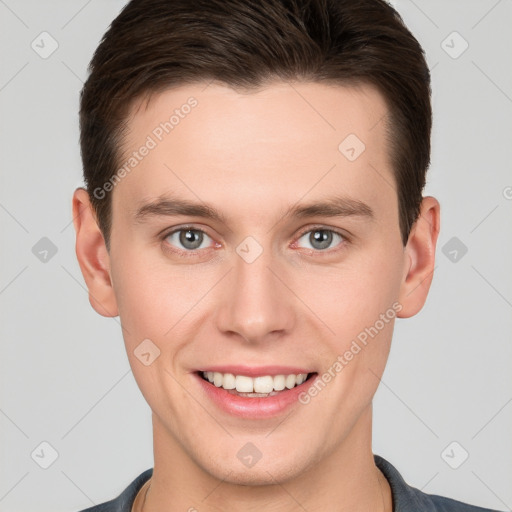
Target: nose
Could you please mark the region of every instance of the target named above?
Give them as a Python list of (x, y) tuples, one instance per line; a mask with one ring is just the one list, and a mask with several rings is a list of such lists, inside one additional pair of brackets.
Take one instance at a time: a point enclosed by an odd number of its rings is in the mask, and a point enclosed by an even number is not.
[(222, 283), (220, 306), (217, 310), (217, 327), (224, 334), (254, 344), (261, 344), (284, 336), (291, 331), (296, 320), (296, 305), (293, 294), (287, 281), (287, 272), (272, 257), (270, 249), (264, 251), (253, 261), (249, 258), (244, 258), (235, 252), (234, 259), (234, 266)]

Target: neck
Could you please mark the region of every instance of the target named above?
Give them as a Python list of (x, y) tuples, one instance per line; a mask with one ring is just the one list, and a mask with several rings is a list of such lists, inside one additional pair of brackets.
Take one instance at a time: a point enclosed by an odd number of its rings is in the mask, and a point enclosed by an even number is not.
[[(221, 479), (215, 477), (188, 453), (184, 451), (182, 446), (153, 414), (154, 466), (150, 489), (146, 496), (144, 512), (172, 512), (201, 510), (211, 512), (232, 511), (257, 512), (289, 512), (304, 509), (310, 512), (328, 510), (359, 512), (359, 511), (392, 512), (392, 500), (390, 487), (386, 479), (375, 465), (371, 445), (372, 410), (370, 405), (361, 415), (347, 437), (325, 455), (312, 462), (298, 477), (276, 479), (269, 473), (267, 482), (251, 485), (236, 483), (236, 475), (230, 474)], [(298, 457), (301, 451), (297, 448)]]

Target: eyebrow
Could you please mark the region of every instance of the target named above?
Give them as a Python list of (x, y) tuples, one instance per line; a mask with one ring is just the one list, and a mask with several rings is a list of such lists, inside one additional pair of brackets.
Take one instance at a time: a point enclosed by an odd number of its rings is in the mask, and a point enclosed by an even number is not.
[[(141, 223), (153, 217), (176, 216), (190, 216), (206, 218), (226, 224), (226, 218), (222, 213), (206, 203), (198, 203), (180, 198), (165, 196), (161, 196), (142, 205), (136, 210), (134, 217), (137, 223)], [(342, 196), (334, 196), (306, 204), (290, 206), (283, 215), (281, 219), (292, 218), (305, 218), (318, 216), (325, 217), (359, 217), (374, 220), (375, 214), (371, 207), (362, 201)]]

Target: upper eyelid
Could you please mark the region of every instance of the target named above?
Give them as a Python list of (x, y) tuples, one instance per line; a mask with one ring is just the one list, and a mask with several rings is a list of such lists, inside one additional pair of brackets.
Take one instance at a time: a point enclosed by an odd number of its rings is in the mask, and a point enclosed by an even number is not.
[[(302, 230), (296, 235), (296, 239), (302, 238), (307, 233), (317, 230), (329, 231), (334, 233), (338, 235), (346, 242), (350, 240), (348, 236), (339, 229), (331, 227), (326, 226), (321, 224), (317, 224), (312, 226), (306, 227)], [(195, 227), (191, 225), (186, 225), (182, 226), (173, 228), (169, 231), (164, 231), (164, 234), (160, 236), (164, 240), (171, 235), (177, 232), (184, 231), (188, 230), (201, 232), (209, 237), (213, 240), (213, 236), (209, 235), (207, 231), (201, 228)], [(200, 251), (203, 249), (194, 249)], [(192, 251), (186, 251), (189, 252), (194, 252)]]
[(157, 235), (158, 236), (164, 239), (173, 234), (177, 232), (189, 230), (194, 231), (198, 231), (203, 233), (211, 237), (205, 229), (196, 227), (194, 226), (185, 224), (185, 225), (161, 230)]
[(305, 228), (306, 229), (300, 231), (298, 235), (300, 237), (309, 232), (317, 230), (322, 231), (330, 231), (335, 233), (341, 236), (346, 239), (348, 239), (348, 236), (343, 233), (339, 228), (328, 227), (323, 225), (316, 225), (316, 226)]
[(175, 228), (174, 228), (169, 231), (164, 230), (160, 236), (164, 241), (167, 238), (171, 235), (182, 231), (186, 231), (188, 230), (193, 231), (197, 231), (202, 233), (209, 237), (213, 240), (213, 238), (206, 230), (192, 226), (188, 226), (187, 225)]
[[(330, 231), (336, 233), (345, 238), (349, 238), (338, 228), (330, 227), (320, 224), (305, 228), (299, 231), (299, 234), (296, 236), (301, 236), (304, 234), (314, 230), (319, 230)], [(189, 225), (184, 225), (184, 226), (173, 228), (169, 231), (164, 230), (161, 236), (165, 238), (174, 233), (185, 230), (198, 231), (210, 236), (207, 231), (201, 228), (196, 227)]]

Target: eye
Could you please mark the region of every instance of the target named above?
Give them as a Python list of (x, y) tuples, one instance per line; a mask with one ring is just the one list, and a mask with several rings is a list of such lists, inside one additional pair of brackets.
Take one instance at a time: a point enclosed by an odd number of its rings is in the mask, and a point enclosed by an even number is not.
[(204, 231), (190, 227), (182, 227), (184, 228), (177, 229), (165, 235), (163, 239), (179, 249), (184, 249), (187, 251), (193, 251), (204, 248), (209, 247), (209, 242), (202, 246), (206, 239), (211, 239)]
[(300, 237), (297, 242), (304, 238), (306, 242), (310, 244), (310, 247), (305, 247), (308, 249), (313, 249), (319, 251), (323, 251), (331, 246), (331, 245), (337, 238), (341, 243), (347, 239), (341, 234), (334, 230), (321, 227), (316, 227), (318, 228), (311, 229), (303, 233)]

